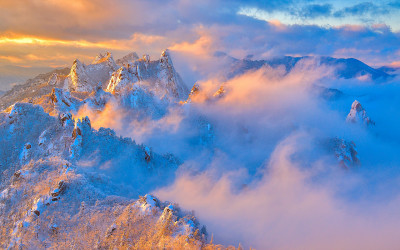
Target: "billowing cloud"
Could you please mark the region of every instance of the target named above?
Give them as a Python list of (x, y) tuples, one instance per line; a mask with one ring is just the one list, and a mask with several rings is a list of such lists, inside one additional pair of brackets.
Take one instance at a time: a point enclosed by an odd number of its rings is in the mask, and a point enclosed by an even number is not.
[[(225, 173), (221, 178), (215, 178), (211, 171), (195, 175), (183, 173), (172, 186), (160, 190), (156, 193), (164, 199), (173, 200), (188, 208), (196, 208), (197, 216), (207, 224), (209, 232), (214, 234), (214, 242), (237, 245), (240, 243), (246, 247), (254, 247), (258, 249), (374, 249), (379, 248), (394, 249), (400, 243), (396, 235), (400, 218), (397, 210), (400, 200), (398, 196), (390, 202), (374, 203), (374, 199), (366, 203), (362, 202), (350, 202), (336, 196), (335, 187), (325, 184), (318, 184), (311, 181), (315, 176), (316, 165), (313, 170), (300, 170), (298, 164), (292, 160), (297, 149), (302, 147), (308, 135), (293, 135), (279, 144), (263, 170), (267, 173), (262, 178), (240, 186), (237, 180), (243, 180), (247, 173), (245, 169)], [(350, 179), (340, 173), (336, 173), (336, 177)], [(342, 186), (342, 191), (347, 188)]]
[[(319, 68), (311, 61), (306, 61), (287, 75), (280, 69), (263, 68), (237, 77), (224, 83), (225, 96), (213, 103), (205, 98), (193, 99), (193, 103), (212, 123), (216, 132), (215, 151), (210, 159), (201, 154), (196, 158), (185, 162), (173, 185), (156, 190), (156, 194), (164, 199), (176, 201), (185, 208), (195, 210), (198, 217), (206, 224), (216, 243), (250, 246), (259, 249), (340, 249), (381, 248), (394, 249), (399, 243), (395, 234), (399, 227), (400, 217), (397, 210), (400, 200), (399, 192), (393, 188), (398, 186), (399, 175), (397, 169), (400, 160), (397, 154), (399, 130), (394, 127), (400, 124), (400, 119), (391, 115), (397, 113), (390, 107), (398, 107), (398, 102), (393, 98), (400, 91), (396, 83), (391, 83), (384, 87), (355, 80), (329, 80), (329, 68)], [(356, 142), (362, 164), (362, 168), (343, 171), (325, 149), (320, 139), (342, 136)], [(350, 104), (356, 95), (365, 104), (369, 114), (376, 119), (378, 125), (370, 131), (358, 126), (353, 127), (343, 123)], [(316, 84), (339, 88), (349, 96), (332, 104), (333, 108), (313, 94), (312, 88)], [(199, 83), (202, 88), (213, 93), (217, 81), (211, 80)]]

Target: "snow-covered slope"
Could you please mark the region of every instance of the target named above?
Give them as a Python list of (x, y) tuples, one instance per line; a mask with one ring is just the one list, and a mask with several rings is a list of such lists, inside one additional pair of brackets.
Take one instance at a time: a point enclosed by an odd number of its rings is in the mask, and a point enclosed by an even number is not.
[[(0, 113), (0, 157), (1, 161), (0, 200), (1, 247), (27, 247), (26, 242), (33, 248), (78, 246), (84, 248), (95, 245), (105, 247), (118, 241), (124, 242), (120, 235), (129, 230), (130, 237), (136, 238), (138, 246), (165, 244), (172, 246), (200, 246), (206, 242), (206, 230), (202, 229), (193, 215), (182, 211), (174, 204), (164, 203), (149, 195), (136, 201), (131, 199), (171, 180), (172, 176), (180, 161), (171, 155), (160, 155), (143, 145), (137, 145), (132, 139), (117, 137), (113, 130), (102, 128), (97, 131), (92, 129), (88, 118), (76, 120), (68, 113), (60, 114), (56, 117), (48, 115), (41, 106), (25, 103), (17, 103), (5, 112)], [(85, 229), (89, 234), (82, 240), (81, 229), (89, 220), (93, 221), (90, 227)], [(64, 98), (56, 91), (54, 95), (58, 100)], [(156, 237), (150, 241), (147, 237)], [(147, 230), (136, 230), (142, 227)]]

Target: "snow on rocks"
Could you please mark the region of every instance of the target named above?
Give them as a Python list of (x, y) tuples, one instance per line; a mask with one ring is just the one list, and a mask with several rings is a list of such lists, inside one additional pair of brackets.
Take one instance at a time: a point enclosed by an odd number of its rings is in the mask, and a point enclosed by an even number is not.
[(24, 164), (28, 162), (31, 155), (31, 150), (32, 146), (29, 142), (25, 144), (22, 151), (20, 155), (20, 159), (21, 165)]
[(87, 92), (92, 92), (96, 87), (99, 82), (106, 83), (109, 81), (112, 72), (114, 72), (118, 67), (115, 62), (110, 52), (108, 52), (104, 55), (100, 54), (92, 63), (93, 64), (86, 65), (79, 61), (78, 59), (73, 62), (70, 73), (67, 77), (65, 87), (72, 91)]
[(130, 64), (126, 64), (113, 73), (109, 83), (107, 87), (107, 91), (114, 94), (126, 90), (130, 90), (136, 85), (140, 85), (141, 88), (146, 88), (161, 98), (166, 96), (172, 100), (183, 100), (187, 98), (189, 91), (181, 78), (174, 68), (168, 50), (162, 52), (161, 56), (159, 60), (151, 61), (148, 55), (143, 56), (143, 59), (136, 60)]
[(0, 192), (0, 200), (4, 200), (8, 198), (10, 189), (9, 188), (5, 188), (4, 190)]
[(375, 123), (371, 118), (367, 116), (367, 114), (365, 110), (360, 103), (356, 100), (352, 103), (351, 109), (346, 119), (346, 122), (353, 123), (363, 124), (367, 126), (375, 125)]
[(72, 159), (80, 156), (81, 150), (82, 152), (83, 135), (91, 130), (91, 124), (89, 119), (86, 115), (86, 117), (82, 119), (78, 119), (75, 124), (72, 134), (72, 138), (75, 139), (70, 148), (71, 156)]
[(188, 90), (186, 86), (183, 82), (179, 75), (175, 70), (173, 66), (172, 60), (168, 49), (163, 51), (160, 58), (159, 63), (159, 68), (161, 69), (159, 73), (159, 77), (156, 82), (156, 86), (166, 89), (169, 95), (177, 99), (183, 100), (187, 98), (188, 94)]
[(63, 127), (68, 127), (70, 125), (75, 124), (73, 123), (72, 114), (70, 113), (60, 113), (58, 117), (61, 122)]
[(139, 208), (142, 213), (146, 215), (150, 215), (152, 211), (152, 209), (157, 207), (158, 201), (156, 198), (151, 195), (147, 194), (145, 196), (141, 197), (136, 201), (135, 206)]
[(211, 103), (217, 101), (225, 96), (226, 91), (223, 85), (221, 85), (219, 89), (213, 93), (207, 92), (202, 89), (198, 84), (194, 84), (190, 92), (188, 98), (184, 101), (179, 102), (182, 106), (184, 104), (188, 104), (194, 102), (203, 102), (203, 101)]
[(200, 238), (204, 239), (208, 236), (205, 227), (200, 228), (200, 225), (195, 216), (191, 213), (186, 212), (181, 210), (177, 205), (174, 205), (168, 202), (162, 202), (152, 195), (147, 194), (141, 197), (136, 201), (135, 205), (144, 216), (153, 216), (157, 217), (157, 224), (163, 227), (173, 231), (173, 236), (177, 237), (182, 235), (190, 238), (195, 238), (200, 236)]
[(38, 216), (42, 213), (46, 205), (49, 205), (51, 201), (51, 198), (48, 196), (44, 196), (46, 197), (40, 197), (35, 199), (33, 205), (31, 209), (31, 212)]
[(113, 94), (120, 92), (124, 90), (130, 90), (133, 86), (133, 85), (141, 80), (139, 76), (139, 65), (138, 63), (134, 63), (133, 65), (128, 64), (125, 66), (123, 66), (116, 71), (112, 73), (111, 78), (107, 87), (107, 91)]
[(71, 97), (70, 93), (59, 88), (53, 88), (51, 93), (50, 95), (50, 99), (53, 104), (55, 109), (60, 112), (65, 112), (76, 111), (79, 107), (79, 100), (75, 98)]
[(48, 85), (53, 86), (58, 85), (61, 80), (57, 73), (53, 73), (50, 77), (47, 83)]
[(148, 54), (144, 54), (142, 58), (144, 59), (142, 60), (146, 63), (149, 63), (150, 61), (150, 56)]
[(59, 195), (66, 189), (66, 184), (64, 180), (60, 180), (58, 183), (57, 188), (56, 188), (51, 192), (52, 200), (53, 201), (55, 201), (59, 199)]
[(98, 86), (89, 96), (89, 97), (82, 102), (85, 103), (89, 106), (88, 107), (94, 110), (101, 111), (110, 100), (112, 99), (113, 95), (109, 93), (104, 91), (101, 87), (102, 86)]
[(192, 88), (188, 96), (188, 97), (185, 101), (181, 101), (180, 103), (181, 105), (191, 103), (193, 99), (194, 98), (199, 94), (200, 90), (200, 86), (198, 84), (194, 84), (192, 87)]
[(128, 65), (126, 64), (131, 64), (137, 60), (139, 59), (139, 58), (136, 52), (133, 52), (117, 60), (116, 61), (117, 64), (121, 66)]
[[(139, 59), (133, 55), (126, 59), (128, 63), (117, 69), (110, 54), (100, 55), (91, 65), (86, 65), (76, 60), (66, 81), (68, 87), (61, 90), (58, 82), (62, 77), (53, 74), (47, 83), (48, 90), (38, 104), (43, 105), (45, 101), (48, 106), (44, 109), (40, 106), (27, 103), (17, 103), (0, 116), (0, 135), (9, 145), (0, 145), (0, 151), (5, 154), (4, 166), (16, 166), (18, 170), (6, 171), (4, 179), (10, 180), (0, 195), (0, 209), (8, 215), (0, 218), (1, 223), (6, 222), (12, 225), (18, 225), (14, 235), (5, 235), (4, 247), (12, 245), (13, 239), (28, 239), (33, 234), (38, 233), (41, 240), (35, 241), (33, 248), (44, 248), (43, 241), (54, 243), (47, 233), (61, 232), (67, 226), (72, 229), (66, 235), (78, 233), (80, 229), (74, 228), (93, 217), (84, 217), (85, 213), (95, 212), (95, 216), (114, 217), (105, 223), (100, 219), (95, 221), (100, 225), (96, 229), (104, 234), (109, 224), (112, 232), (121, 229), (121, 223), (113, 222), (122, 208), (131, 206), (138, 216), (144, 215), (160, 233), (175, 237), (181, 236), (201, 239), (204, 235), (199, 228), (194, 216), (179, 209), (176, 205), (160, 201), (153, 196), (147, 195), (144, 200), (136, 202), (128, 199), (131, 195), (145, 194), (151, 188), (163, 185), (173, 174), (181, 162), (171, 154), (159, 155), (147, 146), (136, 144), (132, 139), (119, 137), (112, 129), (101, 128), (97, 131), (91, 128), (89, 117), (79, 119), (72, 116), (82, 104), (86, 104), (93, 109), (101, 111), (110, 100), (118, 102), (136, 112), (141, 112), (159, 117), (165, 114), (170, 106), (187, 97), (188, 91), (174, 68), (168, 51), (164, 51), (159, 60), (151, 61), (149, 56)], [(116, 78), (111, 87), (116, 91), (104, 91), (100, 83), (109, 84), (112, 77)], [(128, 198), (118, 197), (125, 202), (101, 202), (111, 197), (115, 197), (122, 194)], [(206, 133), (212, 133), (211, 123), (203, 123), (201, 129)], [(86, 204), (84, 211), (76, 204)], [(64, 216), (73, 221), (69, 225)], [(128, 192), (119, 186), (128, 186)], [(68, 206), (62, 206), (64, 200), (68, 202)], [(171, 234), (165, 228), (172, 229)]]
[(333, 151), (338, 162), (342, 167), (347, 169), (348, 168), (359, 165), (361, 163), (360, 162), (357, 156), (357, 151), (355, 143), (352, 141), (347, 141), (343, 139), (338, 138), (334, 138), (330, 140), (330, 146)]
[(106, 237), (110, 237), (117, 228), (117, 226), (114, 222), (107, 230), (106, 233)]

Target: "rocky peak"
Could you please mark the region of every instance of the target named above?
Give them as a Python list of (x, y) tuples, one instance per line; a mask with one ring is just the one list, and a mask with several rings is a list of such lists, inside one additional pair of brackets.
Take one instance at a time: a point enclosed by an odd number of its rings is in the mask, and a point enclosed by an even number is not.
[(129, 64), (131, 64), (137, 60), (139, 59), (139, 58), (136, 52), (133, 52), (117, 60), (116, 63), (121, 66)]
[(180, 104), (184, 104), (191, 103), (193, 98), (200, 93), (200, 86), (196, 83), (195, 83), (192, 88), (187, 99), (185, 101), (181, 101)]
[(371, 125), (375, 125), (375, 123), (371, 118), (367, 116), (367, 114), (365, 110), (360, 103), (356, 99), (352, 104), (350, 111), (346, 119), (346, 121), (352, 123), (356, 123), (363, 124), (368, 126)]
[(147, 63), (151, 62), (150, 61), (150, 56), (148, 54), (144, 54), (143, 57), (143, 61)]
[(70, 90), (75, 91), (87, 91), (87, 86), (89, 85), (88, 78), (89, 78), (86, 73), (85, 65), (77, 59), (75, 59), (71, 68), (70, 74), (69, 74), (68, 78), (69, 82), (68, 86)]
[(128, 65), (122, 67), (116, 71), (112, 73), (111, 78), (107, 87), (106, 91), (107, 91), (114, 94), (120, 90), (132, 87), (133, 84), (141, 80), (138, 73), (138, 69), (137, 65), (132, 65), (132, 67), (129, 63)]
[(104, 63), (108, 65), (109, 66), (114, 69), (118, 68), (115, 62), (111, 53), (109, 52), (104, 53), (106, 54), (101, 54), (101, 53), (93, 60), (92, 64), (99, 64)]
[(161, 64), (163, 64), (167, 65), (171, 64), (172, 67), (172, 62), (170, 58), (170, 53), (168, 49), (164, 50), (161, 54), (160, 60)]
[(214, 93), (213, 97), (220, 98), (222, 98), (223, 97), (225, 93), (225, 90), (222, 84), (221, 87)]
[(189, 92), (187, 86), (183, 82), (179, 75), (175, 70), (170, 56), (169, 49), (163, 51), (160, 58), (159, 63), (160, 71), (159, 75), (160, 75), (159, 79), (156, 84), (156, 85), (161, 87), (168, 91), (168, 94), (174, 98), (183, 100), (187, 98)]
[(67, 88), (71, 91), (86, 92), (91, 92), (97, 87), (99, 82), (107, 84), (109, 80), (111, 75), (118, 67), (115, 62), (111, 54), (107, 52), (105, 55), (101, 54), (94, 60), (92, 64), (86, 65), (82, 63), (76, 59), (72, 65), (70, 73), (67, 78), (66, 81)]
[(106, 90), (107, 92), (114, 93), (123, 91), (125, 92), (131, 90), (141, 82), (140, 87), (152, 92), (161, 99), (166, 98), (169, 100), (186, 99), (189, 92), (179, 75), (174, 69), (168, 49), (161, 54), (161, 59), (154, 61), (150, 61), (150, 57), (144, 54), (143, 59), (137, 60), (131, 63), (124, 65), (112, 74)]

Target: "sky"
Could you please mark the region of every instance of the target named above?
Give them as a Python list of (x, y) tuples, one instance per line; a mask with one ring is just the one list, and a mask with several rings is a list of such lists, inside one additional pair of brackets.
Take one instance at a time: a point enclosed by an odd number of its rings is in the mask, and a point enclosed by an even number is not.
[(286, 55), (325, 55), (337, 57), (354, 57), (374, 66), (391, 65), (400, 65), (399, 26), (400, 0), (378, 1), (352, 1), (274, 0), (270, 1), (212, 0), (197, 1), (179, 0), (152, 0), (146, 1), (112, 0), (74, 0), (66, 2), (54, 0), (0, 0), (0, 90), (9, 89), (12, 85), (38, 73), (54, 68), (69, 67), (76, 58), (88, 63), (100, 52), (111, 51), (117, 58), (135, 50), (140, 55), (146, 53), (156, 57), (166, 48), (185, 52), (189, 51), (202, 55), (219, 51), (241, 58), (251, 54), (258, 59)]

